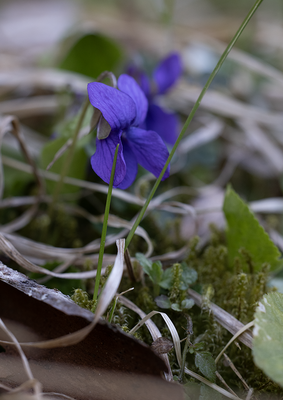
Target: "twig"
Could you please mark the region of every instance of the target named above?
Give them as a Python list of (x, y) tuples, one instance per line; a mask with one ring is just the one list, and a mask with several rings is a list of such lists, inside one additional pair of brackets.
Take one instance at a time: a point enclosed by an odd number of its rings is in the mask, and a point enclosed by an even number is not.
[[(234, 335), (242, 329), (244, 325), (230, 314), (218, 306), (213, 303), (210, 303), (210, 309), (216, 321), (227, 330)], [(252, 348), (252, 335), (248, 332), (243, 332), (238, 338), (239, 342), (240, 341), (250, 348)], [(202, 296), (193, 290), (189, 288), (188, 293), (195, 302), (197, 306), (201, 307), (202, 303)]]
[(235, 396), (238, 397), (236, 393), (233, 391), (225, 381), (223, 377), (222, 377), (218, 371), (216, 371), (216, 375), (218, 378), (222, 383), (230, 392), (231, 393)]
[(248, 392), (250, 389), (249, 387), (238, 370), (237, 369), (230, 358), (224, 353), (225, 360), (226, 360), (229, 366), (234, 372), (236, 374), (243, 384), (243, 385)]

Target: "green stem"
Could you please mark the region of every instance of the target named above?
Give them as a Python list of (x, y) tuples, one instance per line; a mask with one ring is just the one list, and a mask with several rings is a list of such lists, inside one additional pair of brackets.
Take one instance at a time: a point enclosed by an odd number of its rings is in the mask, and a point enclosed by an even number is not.
[(118, 297), (116, 296), (112, 307), (109, 315), (108, 322), (111, 323), (113, 318), (114, 313), (117, 303)]
[(178, 146), (184, 135), (196, 112), (205, 94), (213, 80), (216, 75), (226, 59), (228, 55), (238, 39), (263, 0), (257, 0), (253, 7), (250, 11), (241, 25), (233, 38), (223, 53), (217, 64), (215, 68), (209, 77), (205, 85), (192, 109), (186, 121), (176, 142), (171, 151), (162, 171), (156, 181), (149, 195), (136, 220), (126, 239), (125, 246), (125, 250), (128, 247), (133, 237), (135, 232), (141, 221), (146, 211), (149, 204), (152, 199), (171, 160)]
[(94, 302), (97, 299), (99, 287), (101, 273), (103, 257), (107, 231), (107, 226), (110, 207), (112, 191), (113, 186), (116, 164), (118, 154), (119, 144), (118, 144), (115, 151), (112, 168), (111, 174), (108, 191), (105, 209), (103, 225), (102, 231), (100, 248), (99, 255), (97, 270), (97, 272), (93, 297)]
[(190, 339), (190, 335), (188, 335), (185, 344), (184, 349), (182, 355), (182, 362), (179, 375), (179, 379), (178, 379), (180, 383), (183, 383), (184, 379), (184, 373), (186, 362), (186, 358), (188, 350), (191, 345)]
[(75, 130), (73, 139), (72, 144), (68, 152), (64, 163), (61, 171), (60, 178), (56, 185), (53, 195), (52, 202), (50, 203), (49, 212), (50, 218), (52, 216), (55, 204), (57, 203), (59, 195), (60, 194), (64, 179), (68, 173), (73, 158), (79, 133), (85, 117), (89, 104), (90, 104), (88, 99), (87, 98), (84, 104), (78, 121)]

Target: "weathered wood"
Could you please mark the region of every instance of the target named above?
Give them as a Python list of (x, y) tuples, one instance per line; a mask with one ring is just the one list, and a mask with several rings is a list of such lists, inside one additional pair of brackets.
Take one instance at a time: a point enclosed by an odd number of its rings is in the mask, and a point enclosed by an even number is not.
[[(166, 367), (162, 360), (146, 345), (112, 325), (101, 320), (86, 338), (75, 345), (50, 349), (40, 349), (21, 346), (28, 358), (30, 366), (35, 378), (42, 382), (44, 392), (56, 392), (63, 393), (79, 400), (92, 399), (139, 399), (146, 400), (150, 398), (159, 399), (182, 399), (182, 389), (177, 385), (168, 383), (161, 378), (162, 371), (166, 371)], [(20, 342), (39, 341), (59, 337), (83, 328), (93, 319), (93, 314), (87, 310), (81, 308), (69, 298), (56, 289), (49, 289), (29, 279), (24, 275), (0, 263), (0, 316)], [(14, 388), (26, 379), (22, 365), (14, 346), (2, 344), (5, 352), (0, 353), (0, 382)], [(0, 340), (8, 340), (1, 331)]]

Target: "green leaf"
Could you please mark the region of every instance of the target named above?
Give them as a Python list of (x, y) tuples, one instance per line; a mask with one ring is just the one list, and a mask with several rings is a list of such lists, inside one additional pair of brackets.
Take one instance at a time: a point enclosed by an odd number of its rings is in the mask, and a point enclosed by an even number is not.
[[(85, 143), (85, 137), (84, 140), (79, 142), (74, 154), (72, 162), (68, 172), (68, 176), (79, 179), (84, 179), (85, 175), (88, 158), (86, 154), (82, 145)], [(45, 144), (42, 150), (40, 163), (42, 169), (46, 169), (48, 165), (53, 159), (58, 150), (65, 144), (68, 139), (61, 137)], [(64, 163), (68, 154), (68, 149), (54, 164), (49, 171), (54, 172), (60, 174)], [(77, 192), (81, 188), (71, 185), (63, 184), (61, 193), (73, 193)], [(47, 181), (47, 189), (51, 194), (55, 188), (56, 182)]]
[(189, 286), (195, 283), (198, 277), (198, 275), (196, 271), (193, 268), (189, 267), (188, 266), (184, 261), (181, 265), (182, 265), (182, 282), (180, 286), (180, 290), (186, 290), (190, 287)]
[(255, 270), (260, 270), (263, 263), (268, 263), (272, 271), (283, 263), (278, 258), (280, 257), (280, 253), (278, 249), (270, 239), (268, 235), (253, 214), (249, 208), (239, 196), (235, 193), (231, 187), (228, 187), (226, 192), (223, 209), (228, 225), (227, 230), (227, 241), (229, 265), (232, 266), (234, 262), (235, 257), (243, 257), (238, 251), (244, 248), (252, 258)]
[(179, 305), (178, 303), (175, 303), (171, 304), (171, 309), (175, 311), (181, 312), (182, 310)]
[(216, 368), (215, 361), (210, 352), (197, 352), (195, 356), (195, 364), (206, 378), (212, 382), (215, 383), (216, 379)]
[(274, 292), (263, 296), (256, 311), (253, 334), (254, 337), (252, 350), (255, 364), (264, 371), (264, 373), (274, 381), (283, 387), (283, 305), (283, 294), (281, 293)]
[(121, 62), (123, 54), (121, 48), (111, 39), (101, 34), (93, 33), (89, 33), (77, 39), (61, 62), (58, 68), (82, 74), (96, 79), (102, 72), (106, 70), (114, 72)]
[(191, 353), (196, 352), (201, 350), (205, 347), (205, 343), (203, 342), (196, 342), (198, 343), (194, 343), (193, 346), (190, 347), (190, 350), (192, 350)]
[(151, 273), (152, 267), (152, 261), (151, 261), (144, 256), (144, 254), (140, 253), (136, 253), (135, 256), (137, 260), (143, 268), (144, 272), (148, 275), (152, 274)]
[(173, 277), (173, 267), (171, 267), (163, 271), (163, 274), (162, 279), (159, 283), (159, 286), (165, 289), (170, 289), (172, 287)]
[(162, 295), (155, 297), (155, 303), (156, 303), (158, 307), (162, 308), (167, 309), (171, 308), (171, 304), (170, 300), (167, 296), (163, 295)]
[(193, 299), (185, 299), (181, 302), (181, 306), (182, 310), (186, 309), (187, 310), (193, 307), (194, 305), (195, 304)]
[(160, 261), (159, 261), (152, 263), (152, 269), (150, 275), (151, 280), (155, 283), (159, 284), (159, 283), (161, 280), (163, 274), (163, 270), (162, 265)]

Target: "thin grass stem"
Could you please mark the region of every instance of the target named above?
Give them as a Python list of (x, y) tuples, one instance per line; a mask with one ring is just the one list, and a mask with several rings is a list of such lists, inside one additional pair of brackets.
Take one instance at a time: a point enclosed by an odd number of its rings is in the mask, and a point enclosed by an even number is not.
[(231, 50), (251, 19), (263, 0), (257, 0), (232, 39), (223, 53), (218, 62), (216, 66), (209, 77), (205, 85), (192, 109), (182, 129), (176, 142), (171, 151), (162, 171), (156, 181), (149, 195), (136, 220), (126, 239), (125, 246), (125, 250), (128, 247), (133, 237), (135, 232), (141, 221), (146, 211), (149, 204), (152, 199), (171, 160), (179, 144), (183, 137), (195, 114), (205, 94), (216, 75), (226, 59)]
[(112, 168), (107, 197), (104, 216), (101, 239), (99, 255), (97, 270), (97, 274), (96, 276), (94, 292), (93, 297), (93, 301), (97, 300), (98, 293), (101, 273), (103, 258), (106, 238), (109, 213), (113, 186), (115, 172), (118, 153), (119, 148), (119, 144), (118, 144), (115, 151)]

